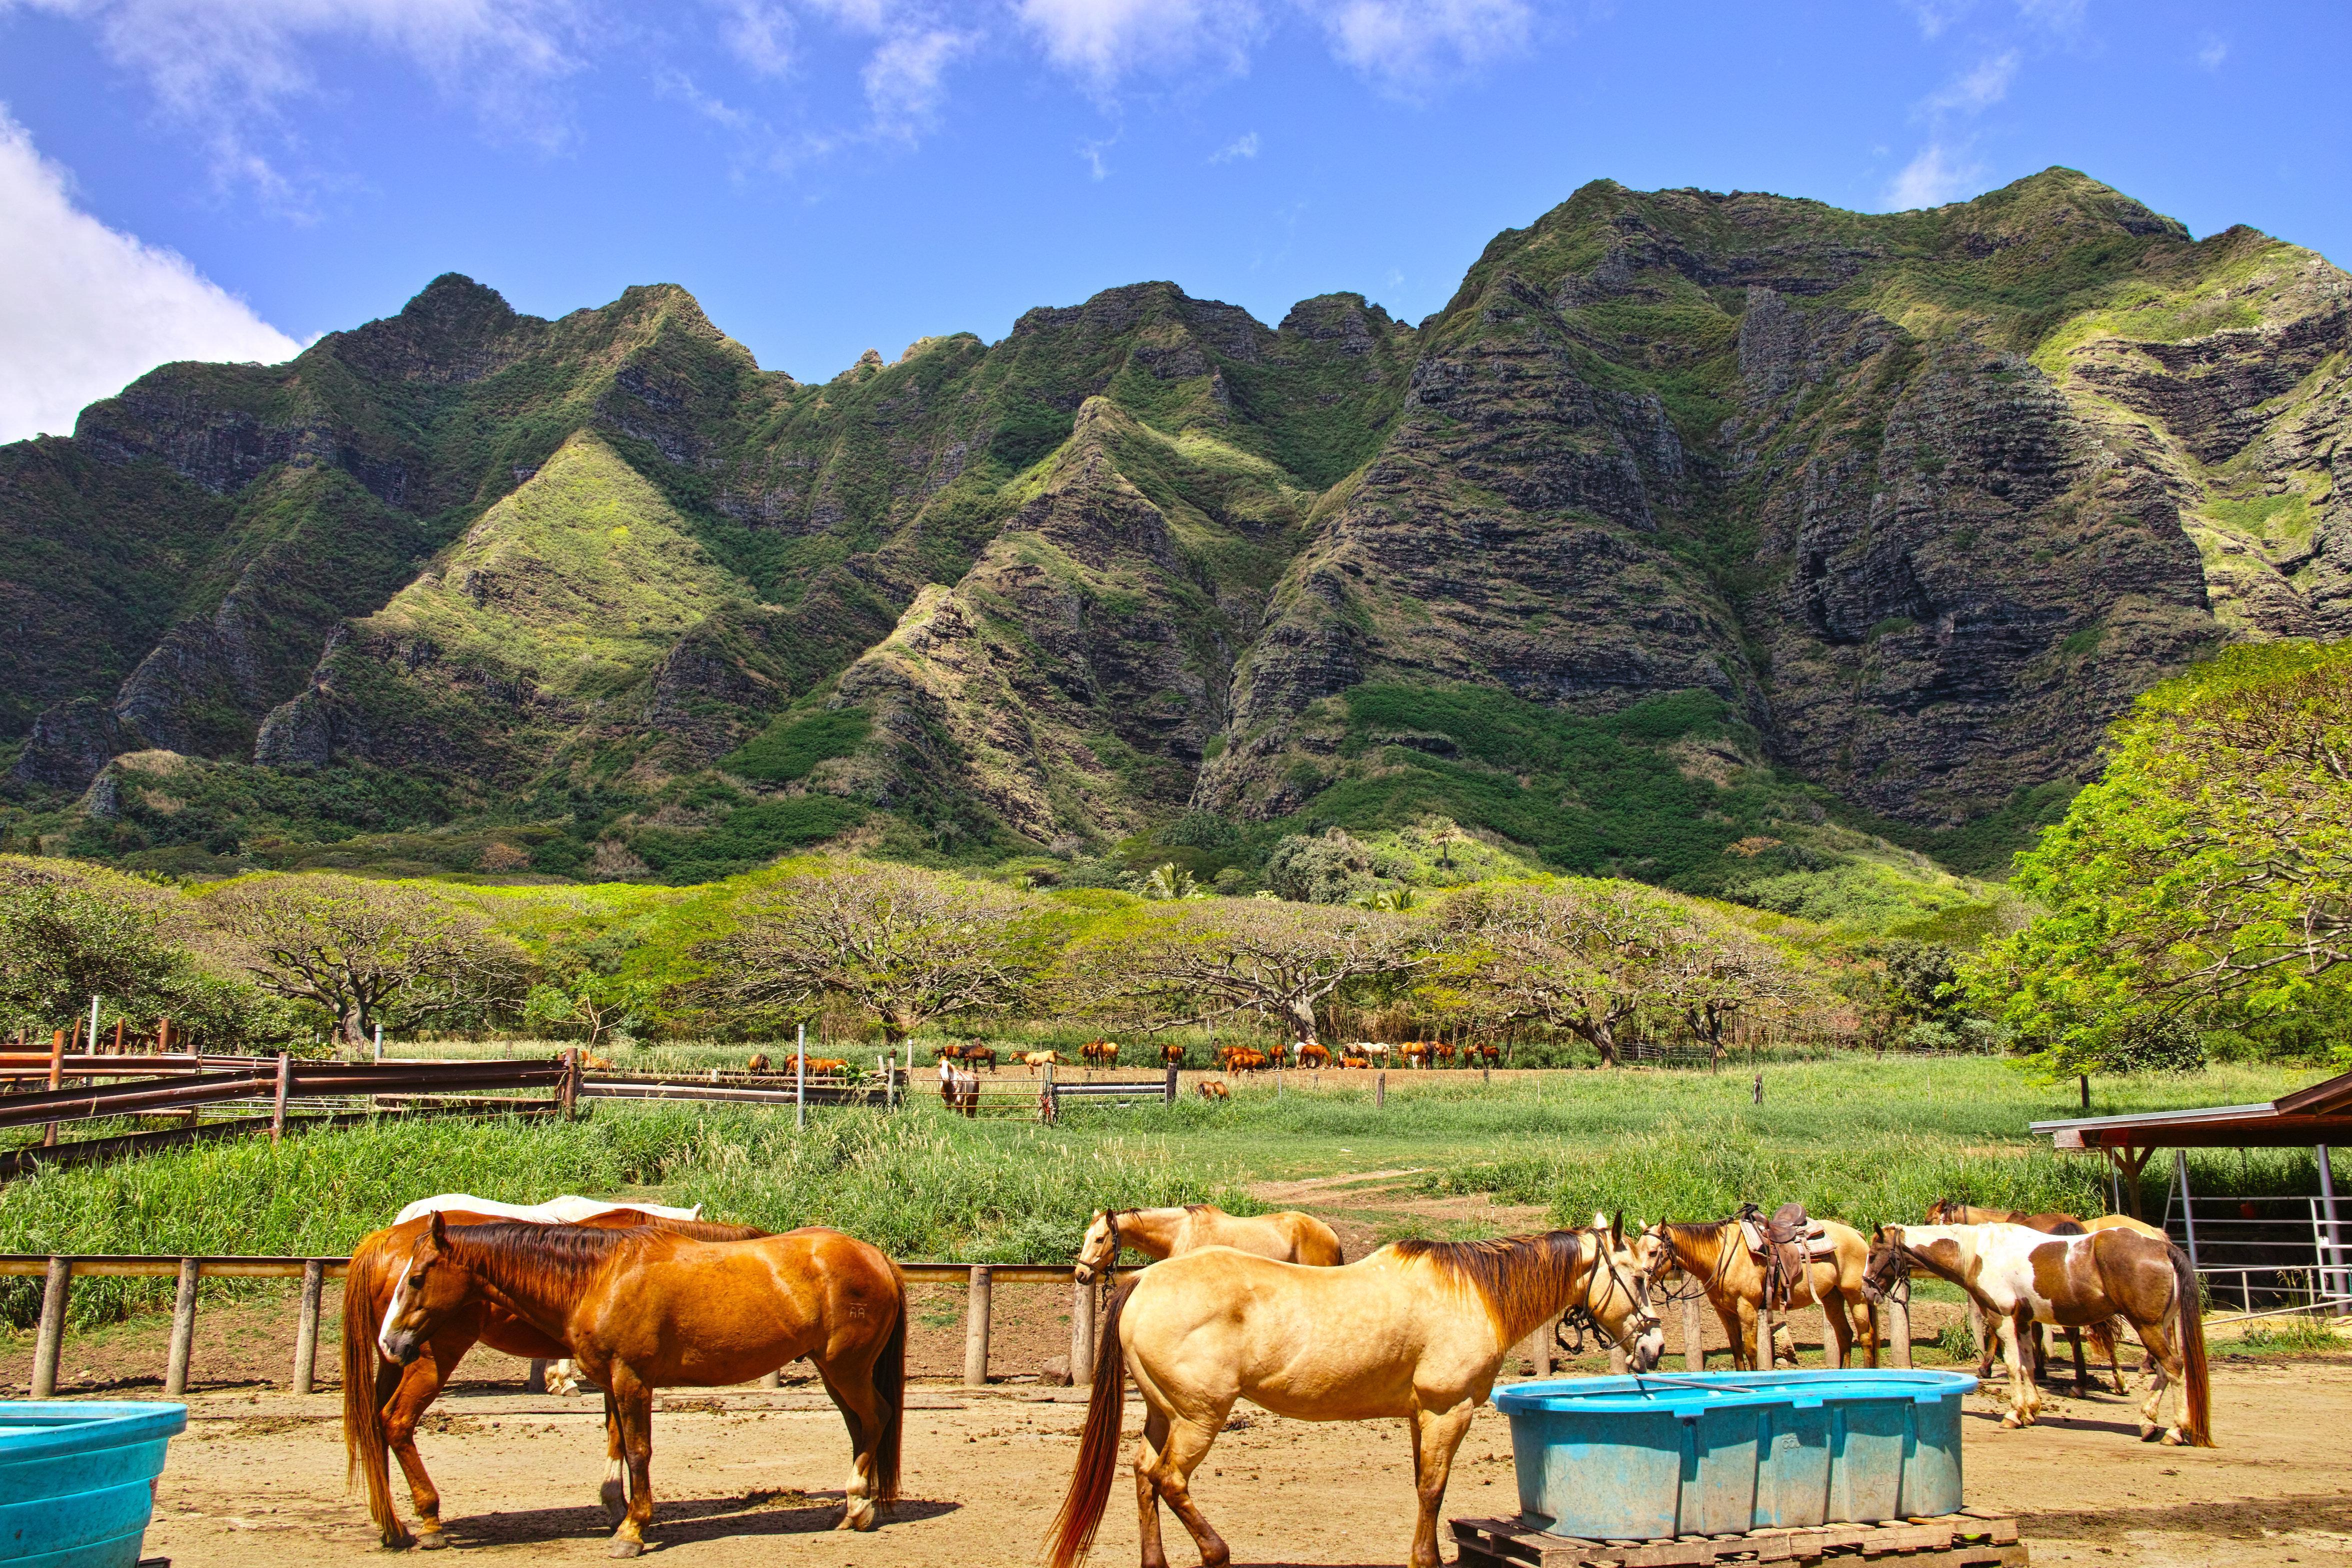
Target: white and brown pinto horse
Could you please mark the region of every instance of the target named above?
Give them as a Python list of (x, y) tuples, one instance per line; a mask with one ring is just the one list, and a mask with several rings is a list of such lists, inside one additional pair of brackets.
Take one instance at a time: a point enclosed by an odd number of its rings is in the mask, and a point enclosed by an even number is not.
[[(2054, 1236), (2017, 1225), (1996, 1225), (1885, 1226), (1874, 1236), (1868, 1278), (1873, 1293), (1882, 1293), (1906, 1267), (1920, 1268), (1960, 1286), (1996, 1328), (2009, 1372), (2011, 1408), (2001, 1425), (2012, 1428), (2033, 1423), (2040, 1409), (2040, 1390), (2022, 1367), (2019, 1329), (2021, 1322), (2081, 1327), (2122, 1316), (2147, 1352), (2155, 1374), (2141, 1410), (2141, 1436), (2172, 1445), (2211, 1446), (2209, 1384), (2198, 1282), (2189, 1259), (2178, 1247), (2117, 1227), (2075, 1236)], [(2168, 1428), (2159, 1425), (2163, 1393), (2175, 1383), (2181, 1386), (2179, 1421)]]
[(1095, 1211), (1076, 1264), (1076, 1279), (1083, 1285), (1111, 1270), (1122, 1247), (1130, 1247), (1158, 1261), (1212, 1247), (1229, 1247), (1264, 1258), (1314, 1267), (1335, 1267), (1344, 1262), (1340, 1243), (1328, 1226), (1308, 1215), (1292, 1210), (1251, 1216), (1234, 1216), (1212, 1205), (1194, 1205), (1162, 1208)]
[(1454, 1451), (1512, 1347), (1565, 1309), (1583, 1309), (1646, 1372), (1664, 1346), (1641, 1276), (1615, 1227), (1474, 1242), (1401, 1241), (1342, 1268), (1302, 1268), (1219, 1247), (1175, 1258), (1136, 1274), (1115, 1295), (1102, 1338), (1076, 1467), (1048, 1542), (1051, 1568), (1076, 1568), (1091, 1548), (1117, 1468), (1127, 1375), (1132, 1376), (1149, 1409), (1134, 1459), (1143, 1568), (1166, 1568), (1158, 1506), (1165, 1499), (1193, 1539), (1205, 1568), (1225, 1568), (1231, 1552), (1190, 1496), (1189, 1482), (1241, 1398), (1284, 1416), (1307, 1420), (1405, 1419), (1412, 1443), (1419, 1513), (1409, 1562), (1416, 1568), (1440, 1568), (1437, 1521)]

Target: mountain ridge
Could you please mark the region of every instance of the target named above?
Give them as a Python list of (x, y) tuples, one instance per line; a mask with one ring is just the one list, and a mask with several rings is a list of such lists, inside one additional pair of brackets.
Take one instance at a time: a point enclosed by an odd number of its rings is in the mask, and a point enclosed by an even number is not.
[[(755, 810), (829, 832), (875, 812), (935, 851), (1096, 850), (1195, 813), (1244, 824), (1451, 813), (1580, 869), (1706, 861), (1619, 842), (1584, 820), (1612, 787), (1496, 763), (1481, 736), (1365, 721), (1396, 689), (1524, 735), (1683, 701), (1684, 731), (1652, 737), (1722, 797), (1691, 806), (1711, 853), (1847, 809), (1916, 838), (2013, 816), (2094, 764), (2101, 724), (2156, 679), (2231, 637), (2341, 633), (2352, 541), (2333, 467), (2351, 415), (2352, 281), (2315, 256), (2241, 227), (2203, 239), (2084, 175), (2053, 169), (1966, 204), (1871, 216), (1786, 197), (1591, 184), (1486, 247), (1446, 307), (1412, 326), (1349, 293), (1300, 300), (1276, 326), (1158, 281), (1024, 312), (998, 342), (952, 332), (811, 384), (761, 368), (672, 284), (544, 321), (450, 274), (394, 317), (323, 338), (283, 367), (167, 365), (84, 413), (73, 436), (0, 447), (0, 535), (29, 567), (0, 582), (20, 637), (0, 651), (13, 791), (65, 838), (129, 857), (457, 824), (541, 825), (530, 853), (548, 871), (649, 864), (637, 841), (677, 845)], [(690, 612), (610, 563), (577, 521), (604, 509), (701, 563)], [(226, 805), (163, 811), (101, 775), (161, 750), (214, 767)], [(801, 754), (825, 713), (855, 714), (791, 777), (740, 772), (745, 755)], [(1779, 775), (1772, 804), (1726, 806), (1745, 781)], [(1488, 690), (1529, 712), (1454, 702), (1454, 690)], [(114, 617), (85, 642), (69, 628), (109, 605)], [(478, 531), (513, 526), (492, 562)], [(56, 802), (89, 790), (79, 826)]]

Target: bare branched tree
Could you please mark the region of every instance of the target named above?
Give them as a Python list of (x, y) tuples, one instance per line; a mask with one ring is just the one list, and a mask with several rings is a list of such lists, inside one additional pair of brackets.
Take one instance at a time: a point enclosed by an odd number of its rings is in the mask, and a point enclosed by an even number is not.
[(319, 1006), (333, 1016), (345, 1044), (362, 1045), (376, 1023), (412, 1023), (455, 1014), (476, 1014), (519, 996), (528, 977), (528, 955), (474, 910), (424, 889), (339, 876), (268, 874), (234, 881), (204, 900), (206, 919), (257, 986), (273, 994)]
[(1255, 899), (1206, 900), (1139, 910), (1131, 921), (1074, 948), (1066, 957), (1064, 973), (1072, 989), (1096, 1010), (1143, 1030), (1211, 1023), (1252, 1013), (1265, 1017), (1308, 1043), (1318, 1043), (1316, 1007), (1349, 984), (1409, 975), (1434, 964), (1439, 931), (1428, 923), (1385, 911)]
[(898, 866), (838, 859), (791, 873), (747, 903), (740, 928), (698, 950), (715, 968), (705, 989), (735, 1005), (799, 1011), (815, 1008), (830, 994), (874, 1013), (893, 1047), (936, 1016), (1004, 1009), (1024, 999), (1048, 957), (1051, 926), (1039, 901), (1002, 887)]
[(1445, 921), (1457, 944), (1449, 964), (1454, 985), (1486, 1008), (1496, 1022), (1528, 1021), (1567, 1030), (1591, 1045), (1608, 1067), (1621, 1064), (1620, 1030), (1640, 1014), (1673, 1006), (1674, 958), (1683, 915), (1674, 901), (1652, 889), (1625, 882), (1563, 879), (1553, 883), (1476, 888), (1449, 901)]

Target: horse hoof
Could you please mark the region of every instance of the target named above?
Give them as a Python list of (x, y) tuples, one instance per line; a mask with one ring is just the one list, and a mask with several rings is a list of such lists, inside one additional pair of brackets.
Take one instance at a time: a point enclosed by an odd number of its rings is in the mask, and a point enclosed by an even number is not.
[(625, 1487), (618, 1480), (607, 1480), (600, 1489), (600, 1500), (610, 1522), (617, 1526), (627, 1511)]
[(2171, 1447), (2182, 1446), (2184, 1440), (2179, 1427), (2166, 1429), (2160, 1440), (2163, 1446)]
[(2139, 1433), (2141, 1442), (2156, 1441), (2159, 1435), (2159, 1430), (2154, 1425), (2143, 1422), (2140, 1426)]
[(869, 1504), (863, 1508), (847, 1510), (836, 1529), (867, 1532), (877, 1527), (877, 1518), (875, 1509)]
[(433, 1551), (446, 1548), (448, 1543), (445, 1534), (437, 1530), (421, 1533), (415, 1542), (416, 1549), (423, 1551)]
[(645, 1545), (642, 1542), (622, 1538), (614, 1538), (608, 1546), (608, 1556), (625, 1559), (637, 1557), (645, 1551)]
[(2010, 1415), (2003, 1417), (2000, 1423), (2001, 1428), (2012, 1430), (2020, 1428), (2023, 1424), (2015, 1415)]

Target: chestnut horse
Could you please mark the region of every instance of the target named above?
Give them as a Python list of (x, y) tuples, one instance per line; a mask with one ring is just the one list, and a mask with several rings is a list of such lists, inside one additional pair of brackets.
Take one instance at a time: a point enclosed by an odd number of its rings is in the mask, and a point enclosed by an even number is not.
[(1338, 1266), (1344, 1261), (1340, 1243), (1327, 1224), (1305, 1213), (1287, 1211), (1252, 1216), (1233, 1216), (1214, 1205), (1196, 1205), (1165, 1208), (1095, 1211), (1076, 1265), (1076, 1280), (1085, 1284), (1113, 1268), (1120, 1248), (1129, 1247), (1157, 1260), (1212, 1247), (1229, 1247), (1264, 1258), (1314, 1267)]
[[(477, 1341), (515, 1356), (554, 1361), (572, 1357), (568, 1343), (547, 1336), (492, 1301), (482, 1301), (472, 1314), (453, 1314), (437, 1328), (425, 1352), (399, 1366), (379, 1356), (373, 1342), (408, 1254), (436, 1212), (456, 1226), (486, 1225), (511, 1216), (496, 1212), (503, 1204), (472, 1211), (466, 1194), (448, 1194), (452, 1207), (425, 1209), (362, 1238), (353, 1249), (345, 1279), (342, 1313), (343, 1426), (351, 1472), (364, 1480), (372, 1517), (386, 1547), (444, 1546), (438, 1495), (414, 1440), (418, 1422)], [(610, 1230), (650, 1226), (708, 1240), (735, 1240), (765, 1235), (755, 1228), (672, 1218), (651, 1210), (610, 1206), (562, 1225)], [(390, 1489), (388, 1457), (397, 1457), (411, 1490), (418, 1528), (413, 1536), (398, 1517)], [(609, 1457), (617, 1465), (622, 1453), (616, 1430), (608, 1430)]]
[[(1735, 1370), (1770, 1369), (1769, 1352), (1757, 1345), (1758, 1321), (1765, 1288), (1765, 1270), (1746, 1246), (1738, 1219), (1712, 1222), (1661, 1222), (1643, 1230), (1634, 1244), (1635, 1255), (1654, 1284), (1677, 1270), (1696, 1283), (1717, 1312), (1732, 1349)], [(1836, 1365), (1847, 1364), (1858, 1336), (1865, 1343), (1868, 1366), (1879, 1365), (1879, 1330), (1875, 1302), (1863, 1288), (1869, 1249), (1858, 1231), (1837, 1221), (1819, 1221), (1834, 1247), (1834, 1258), (1811, 1258), (1799, 1278), (1788, 1281), (1789, 1305), (1821, 1304), (1836, 1348)]]
[(2120, 1315), (2128, 1321), (2148, 1353), (2155, 1376), (2141, 1410), (2141, 1439), (2156, 1438), (2165, 1388), (2179, 1382), (2181, 1420), (2160, 1433), (2165, 1444), (2210, 1447), (2210, 1394), (2198, 1281), (2187, 1256), (2175, 1246), (2116, 1227), (2076, 1236), (2053, 1236), (2012, 1224), (1927, 1226), (1881, 1226), (1874, 1238), (1867, 1278), (1874, 1295), (1882, 1292), (1907, 1268), (1916, 1266), (1959, 1286), (1998, 1330), (2010, 1373), (2010, 1411), (2001, 1425), (2011, 1429), (2033, 1423), (2040, 1410), (2040, 1390), (2021, 1366), (2019, 1324), (2086, 1325)]
[(376, 1339), (384, 1356), (405, 1366), (426, 1351), (438, 1329), (488, 1300), (571, 1352), (605, 1392), (608, 1424), (619, 1429), (629, 1479), (625, 1512), (617, 1479), (607, 1479), (604, 1500), (618, 1521), (610, 1554), (626, 1557), (642, 1552), (653, 1510), (651, 1474), (653, 1391), (665, 1385), (722, 1386), (751, 1381), (803, 1356), (811, 1361), (847, 1426), (855, 1454), (839, 1528), (868, 1531), (898, 1493), (907, 1326), (905, 1279), (892, 1259), (865, 1242), (822, 1227), (740, 1241), (709, 1242), (651, 1227), (614, 1230), (504, 1224), (448, 1227), (438, 1213), (411, 1247)]
[(1644, 1372), (1655, 1364), (1664, 1339), (1617, 1227), (1473, 1242), (1401, 1241), (1343, 1268), (1305, 1268), (1218, 1247), (1170, 1259), (1134, 1276), (1115, 1294), (1099, 1346), (1093, 1387), (1071, 1483), (1048, 1540), (1050, 1568), (1076, 1568), (1092, 1547), (1118, 1465), (1127, 1376), (1132, 1376), (1149, 1409), (1134, 1458), (1143, 1568), (1166, 1568), (1158, 1503), (1166, 1499), (1194, 1541), (1204, 1568), (1226, 1568), (1231, 1552), (1192, 1500), (1188, 1483), (1240, 1398), (1296, 1420), (1405, 1419), (1413, 1447), (1418, 1512), (1410, 1561), (1417, 1568), (1441, 1568), (1436, 1524), (1454, 1451), (1509, 1351), (1563, 1309), (1583, 1308)]

